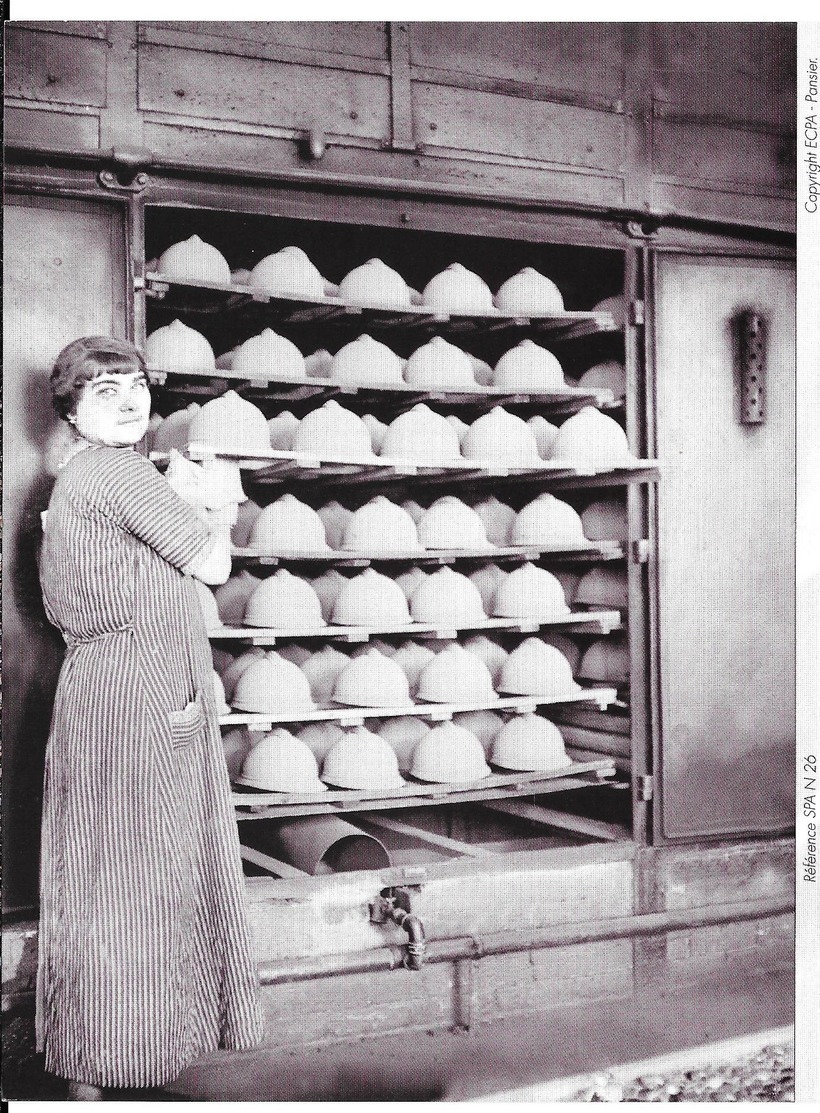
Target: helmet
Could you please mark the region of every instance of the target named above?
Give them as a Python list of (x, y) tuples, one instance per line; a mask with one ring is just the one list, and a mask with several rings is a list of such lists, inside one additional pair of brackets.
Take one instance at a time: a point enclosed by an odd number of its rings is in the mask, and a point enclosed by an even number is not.
[(428, 647), (411, 641), (403, 644), (391, 655), (394, 662), (400, 667), (407, 677), (411, 690), (415, 692), (422, 669), (435, 657), (435, 653)]
[(598, 302), (593, 308), (592, 312), (601, 314), (606, 313), (612, 314), (617, 329), (623, 329), (626, 322), (625, 305), (625, 297), (622, 294), (606, 298)]
[(297, 732), (297, 736), (313, 753), (317, 763), (321, 766), (328, 752), (340, 738), (344, 737), (345, 733), (339, 724), (334, 722), (316, 722), (306, 726)]
[(497, 712), (486, 710), (475, 710), (477, 711), (462, 712), (454, 715), (452, 721), (455, 725), (466, 729), (478, 739), (486, 753), (490, 750), (493, 742), (504, 723), (503, 717)]
[(336, 602), (343, 585), (347, 583), (347, 578), (341, 575), (335, 568), (331, 568), (311, 581), (311, 586), (319, 599), (323, 616), (326, 622), (330, 622)]
[(203, 481), (203, 490), (205, 506), (209, 509), (219, 509), (232, 505), (236, 506), (247, 500), (243, 489), (239, 465), (234, 461), (217, 458), (204, 460), (201, 465)]
[(545, 545), (552, 549), (575, 548), (586, 546), (581, 519), (572, 506), (548, 493), (542, 493), (519, 512), (516, 518), (511, 537), (512, 543), (522, 545), (528, 544)]
[(202, 616), (207, 630), (219, 629), (222, 625), (217, 604), (212, 591), (199, 580), (193, 580)]
[(248, 286), (264, 290), (270, 294), (278, 294), (304, 298), (308, 300), (323, 299), (325, 292), (325, 280), (303, 251), (297, 247), (288, 246), (273, 254), (266, 256), (254, 267), (248, 278)]
[(343, 625), (379, 626), (384, 625), (392, 626), (409, 624), (411, 620), (406, 597), (397, 582), (369, 568), (342, 584), (332, 614), (334, 622)]
[(370, 259), (366, 263), (351, 270), (339, 284), (339, 297), (350, 304), (379, 308), (405, 309), (411, 306), (410, 290), (401, 275), (379, 259)]
[(273, 714), (284, 713), (299, 715), (315, 709), (308, 682), (297, 665), (274, 652), (267, 652), (263, 658), (252, 662), (237, 680), (233, 700), (234, 707), (242, 711)]
[(212, 673), (213, 681), (213, 691), (217, 714), (219, 716), (228, 715), (231, 710), (227, 702), (224, 688), (221, 678), (215, 669)]
[(625, 609), (628, 605), (628, 594), (627, 573), (625, 568), (594, 567), (581, 578), (574, 595), (574, 603), (593, 609)]
[(509, 573), (497, 590), (493, 613), (498, 616), (543, 621), (562, 617), (569, 613), (562, 588), (556, 577), (546, 570), (526, 562)]
[(516, 715), (501, 729), (494, 742), (491, 759), (493, 764), (502, 768), (517, 771), (551, 772), (573, 764), (567, 755), (560, 730), (549, 720), (536, 714)]
[(240, 728), (231, 731), (223, 736), (222, 740), (223, 750), (230, 779), (235, 780), (240, 777), (245, 758), (252, 747), (263, 736), (258, 732), (251, 732), (244, 728)]
[(227, 701), (233, 698), (236, 684), (239, 678), (255, 661), (264, 659), (266, 655), (265, 651), (260, 647), (255, 646), (245, 651), (230, 664), (222, 673), (222, 681)]
[(492, 385), (493, 375), (493, 369), (491, 365), (485, 361), (476, 357), (470, 356), (473, 367), (473, 372), (476, 382), (480, 385), (486, 387)]
[(320, 706), (327, 706), (331, 703), (337, 679), (349, 662), (349, 658), (331, 646), (326, 646), (314, 654), (302, 665), (302, 671), (309, 683), (314, 700)]
[(445, 496), (434, 501), (418, 523), (418, 536), (421, 543), (426, 549), (474, 549), (485, 550), (494, 548), (487, 538), (483, 520), (474, 510), (455, 497)]
[(542, 459), (551, 459), (555, 441), (558, 434), (559, 428), (540, 415), (534, 415), (526, 421), (533, 433), (539, 454)]
[(422, 669), (418, 683), (418, 697), (421, 701), (436, 703), (481, 703), (497, 699), (491, 674), (482, 660), (459, 645), (454, 643), (437, 655)]
[(215, 371), (215, 356), (211, 345), (202, 334), (188, 327), (178, 320), (174, 320), (171, 324), (156, 330), (147, 338), (145, 352), (147, 367), (164, 370), (179, 371)]
[(322, 777), (325, 782), (343, 788), (385, 791), (401, 788), (405, 783), (400, 774), (396, 753), (381, 737), (363, 728), (359, 728), (347, 733), (335, 743), (324, 759)]
[(312, 752), (305, 744), (283, 728), (277, 728), (265, 736), (252, 748), (243, 765), (241, 783), (264, 790), (288, 793), (312, 793), (318, 791), (326, 791), (326, 787), (319, 779), (317, 762)]
[(627, 541), (629, 537), (626, 505), (623, 499), (619, 498), (599, 499), (592, 503), (583, 511), (581, 517), (585, 535), (591, 540), (598, 541), (602, 540)]
[(404, 361), (387, 346), (366, 335), (362, 335), (356, 340), (345, 344), (334, 356), (330, 370), (330, 377), (339, 382), (352, 385), (375, 386), (403, 384), (403, 375)]
[(408, 601), (411, 599), (414, 592), (420, 585), (426, 581), (428, 575), (421, 567), (415, 566), (395, 577), (394, 582), (400, 587)]
[(513, 316), (541, 316), (564, 313), (564, 302), (559, 289), (553, 282), (531, 267), (526, 267), (502, 284), (495, 297), (495, 303), (499, 310)]
[(446, 416), (446, 421), (453, 427), (458, 437), (459, 445), (461, 445), (469, 429), (469, 425), (468, 425), (454, 414), (451, 414)]
[(157, 261), (157, 272), (166, 278), (193, 282), (204, 282), (222, 285), (229, 285), (231, 281), (230, 267), (225, 258), (217, 249), (201, 240), (198, 236), (194, 235), (188, 239), (175, 244), (164, 251)]
[(514, 510), (506, 504), (501, 502), (493, 495), (485, 498), (474, 505), (473, 509), (483, 522), (487, 537), (491, 544), (503, 546), (510, 544), (510, 532), (516, 516)]
[(266, 579), (260, 581), (247, 603), (243, 625), (250, 626), (286, 629), (313, 630), (327, 625), (322, 615), (320, 600), (308, 582), (281, 569)]
[(489, 288), (480, 277), (457, 263), (453, 263), (430, 280), (425, 287), (422, 296), (424, 304), (440, 312), (459, 314), (493, 314), (493, 297)]
[(593, 407), (587, 405), (561, 425), (553, 450), (552, 459), (596, 467), (615, 467), (632, 459), (625, 432), (614, 419), (601, 413)]
[(271, 448), (280, 451), (292, 451), (294, 438), (300, 422), (290, 411), (284, 411), (267, 421)]
[(461, 460), (458, 436), (450, 423), (443, 417), (423, 404), (417, 404), (408, 411), (399, 415), (389, 424), (382, 446), (382, 456), (387, 457), (410, 459), (429, 466), (437, 466)]
[(171, 414), (159, 423), (155, 430), (152, 449), (156, 452), (169, 452), (174, 449), (181, 451), (185, 449), (188, 443), (188, 430), (193, 416), (199, 411), (200, 407), (198, 403), (190, 403), (187, 407)]
[(324, 526), (326, 537), (329, 544), (333, 549), (340, 549), (345, 531), (347, 522), (353, 513), (335, 500), (318, 509), (317, 513)]
[(560, 584), (564, 593), (565, 599), (574, 599), (574, 594), (581, 577), (579, 573), (558, 569), (553, 572), (554, 577)]
[(235, 351), (232, 362), (232, 370), (255, 376), (268, 376), (280, 379), (300, 381), (307, 377), (304, 359), (298, 347), (289, 340), (266, 327), (262, 333), (247, 340)]
[(431, 729), (427, 723), (413, 716), (402, 716), (386, 720), (378, 731), (380, 737), (391, 746), (397, 757), (399, 769), (403, 773), (409, 773), (411, 766), (413, 753), (418, 742), (429, 733)]
[(231, 285), (248, 286), (251, 272), (248, 268), (237, 268), (231, 271)]
[(232, 544), (238, 548), (244, 548), (248, 547), (250, 536), (255, 520), (262, 511), (258, 504), (249, 499), (238, 507), (237, 520), (232, 528), (231, 535)]
[(331, 400), (305, 416), (300, 423), (293, 440), (294, 450), (334, 461), (354, 463), (366, 462), (374, 459), (369, 432), (360, 417)]
[(440, 337), (435, 337), (411, 354), (407, 362), (405, 374), (406, 381), (411, 385), (426, 390), (456, 391), (461, 390), (473, 391), (477, 387), (471, 358), (460, 349)]
[(276, 651), (270, 650), (266, 652), (276, 660), (280, 658), (288, 661), (294, 664), (301, 669), (304, 665), (313, 655), (311, 651), (304, 646), (295, 644), (283, 645)]
[(608, 360), (590, 367), (580, 378), (578, 383), (579, 387), (589, 389), (610, 389), (617, 399), (623, 397), (626, 392), (626, 381), (625, 368), (620, 362), (613, 360)]
[(215, 451), (244, 456), (264, 456), (270, 454), (270, 437), (267, 421), (263, 413), (252, 403), (242, 398), (234, 390), (229, 390), (222, 396), (207, 402), (193, 418), (189, 430), (189, 441), (207, 445)]
[(497, 362), (492, 383), (496, 388), (514, 391), (546, 392), (564, 389), (563, 371), (557, 358), (551, 352), (529, 340), (522, 340), (519, 344), (507, 351)]
[(583, 655), (578, 673), (579, 677), (586, 680), (610, 684), (621, 688), (629, 683), (630, 666), (628, 645), (624, 637), (607, 636), (599, 638), (592, 642)]
[(259, 585), (260, 581), (246, 569), (236, 575), (232, 575), (226, 582), (216, 588), (213, 593), (216, 601), (221, 621), (227, 626), (235, 626), (243, 623), (247, 601)]
[(269, 555), (328, 551), (323, 522), (317, 512), (288, 493), (263, 509), (255, 521), (250, 537), (250, 546), (260, 553)]
[(363, 655), (372, 650), (376, 650), (389, 658), (395, 655), (397, 647), (380, 638), (371, 638), (364, 642), (360, 642), (349, 654), (349, 658), (355, 658)]
[(460, 626), (475, 622), (482, 623), (486, 617), (480, 593), (467, 577), (447, 567), (443, 567), (430, 575), (414, 591), (410, 601), (410, 610), (414, 620), (423, 623), (440, 623)]
[(373, 648), (360, 656), (349, 660), (338, 676), (333, 697), (335, 702), (350, 706), (363, 707), (403, 707), (412, 704), (408, 680), (401, 668), (392, 658), (385, 656)]
[(371, 414), (364, 414), (361, 419), (366, 426), (370, 435), (373, 452), (377, 454), (381, 452), (388, 426)]
[(424, 514), (425, 510), (418, 502), (412, 499), (407, 499), (402, 502), (401, 506), (413, 519), (416, 524)]
[(579, 686), (574, 682), (569, 662), (558, 649), (532, 636), (522, 642), (508, 657), (502, 667), (498, 690), (511, 694), (532, 695), (554, 698), (560, 698), (575, 693)]
[(451, 723), (445, 723), (433, 729), (418, 742), (414, 750), (410, 774), (420, 780), (437, 783), (463, 783), (478, 780), (489, 775), (491, 771), (486, 761), (483, 747), (480, 742), (469, 730)]
[(507, 412), (501, 407), (494, 407), (490, 412), (483, 415), (473, 422), (464, 439), (463, 450), (466, 459), (486, 461), (517, 467), (538, 465), (541, 461), (532, 431), (525, 421)]
[(305, 362), (306, 372), (309, 377), (322, 378), (326, 379), (330, 377), (330, 371), (333, 359), (331, 353), (326, 349), (320, 349), (305, 357)]
[(464, 643), (465, 649), (479, 657), (488, 669), (493, 679), (494, 685), (498, 680), (502, 667), (508, 655), (507, 651), (495, 640), (482, 634), (470, 637)]
[(470, 574), (469, 578), (481, 596), (485, 612), (488, 616), (494, 613), (495, 600), (498, 589), (509, 573), (497, 565), (493, 564), (486, 564)]
[(377, 496), (360, 508), (347, 520), (342, 549), (362, 552), (421, 552), (415, 523), (406, 511), (383, 496)]
[(561, 652), (568, 661), (573, 675), (577, 672), (580, 663), (581, 655), (581, 651), (579, 645), (568, 636), (561, 633), (546, 632), (541, 635), (541, 640), (546, 644), (552, 646)]

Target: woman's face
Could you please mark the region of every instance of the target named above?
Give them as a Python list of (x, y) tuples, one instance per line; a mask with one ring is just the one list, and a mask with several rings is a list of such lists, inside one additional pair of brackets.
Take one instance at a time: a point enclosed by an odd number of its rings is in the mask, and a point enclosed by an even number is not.
[(142, 439), (147, 429), (150, 413), (151, 399), (147, 379), (143, 371), (121, 373), (104, 373), (86, 383), (74, 413), (69, 419), (81, 437), (93, 444), (114, 447), (132, 446)]

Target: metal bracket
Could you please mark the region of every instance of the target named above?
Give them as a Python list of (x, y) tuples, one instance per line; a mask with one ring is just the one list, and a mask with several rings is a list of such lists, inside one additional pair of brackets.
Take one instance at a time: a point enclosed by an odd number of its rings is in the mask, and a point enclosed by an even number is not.
[(652, 775), (644, 774), (637, 777), (637, 791), (638, 800), (645, 802), (652, 801), (654, 794), (654, 779)]
[(631, 559), (632, 563), (639, 564), (643, 564), (648, 563), (651, 553), (651, 547), (648, 539), (640, 539), (632, 542), (630, 547)]
[(635, 299), (630, 302), (630, 324), (637, 326), (645, 325), (645, 304), (643, 300), (639, 299)]
[(100, 185), (109, 190), (125, 191), (136, 194), (141, 193), (149, 183), (149, 176), (145, 169), (153, 163), (154, 156), (150, 148), (114, 148), (104, 154), (104, 161), (110, 165), (98, 173), (98, 181)]
[(759, 425), (765, 423), (766, 411), (766, 370), (767, 324), (763, 315), (755, 310), (741, 313), (737, 319), (740, 372), (740, 423), (747, 425)]
[(659, 220), (650, 218), (645, 218), (641, 220), (629, 220), (625, 222), (624, 229), (627, 235), (634, 239), (645, 241), (654, 239), (657, 233), (659, 225)]

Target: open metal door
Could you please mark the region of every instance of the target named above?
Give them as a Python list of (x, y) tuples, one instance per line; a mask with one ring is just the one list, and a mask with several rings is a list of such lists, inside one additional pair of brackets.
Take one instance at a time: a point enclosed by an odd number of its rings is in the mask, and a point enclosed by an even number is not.
[[(663, 470), (656, 494), (654, 563), (656, 761), (659, 789), (654, 816), (656, 842), (783, 831), (794, 825), (794, 721), (795, 275), (791, 263), (747, 258), (710, 258), (657, 255), (652, 272), (652, 329), (649, 336), (650, 394), (654, 393), (654, 445)], [(742, 314), (757, 313), (765, 334), (763, 358), (743, 378)], [(742, 410), (741, 388), (744, 381), (756, 390), (763, 378), (762, 414)]]

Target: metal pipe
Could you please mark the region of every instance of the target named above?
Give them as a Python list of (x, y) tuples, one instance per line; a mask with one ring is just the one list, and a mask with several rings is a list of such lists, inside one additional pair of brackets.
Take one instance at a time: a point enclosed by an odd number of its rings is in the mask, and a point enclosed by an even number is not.
[[(794, 913), (793, 900), (782, 899), (684, 909), (604, 920), (550, 925), (536, 930), (500, 933), (486, 936), (466, 936), (427, 942), (425, 959), (427, 963), (448, 962), (555, 947), (572, 946), (592, 942), (661, 935), (672, 931), (693, 930), (735, 922), (742, 922)], [(380, 972), (404, 968), (404, 951), (400, 946), (386, 945), (372, 950), (349, 955), (335, 954), (258, 964), (261, 985), (278, 985), (346, 974)]]

